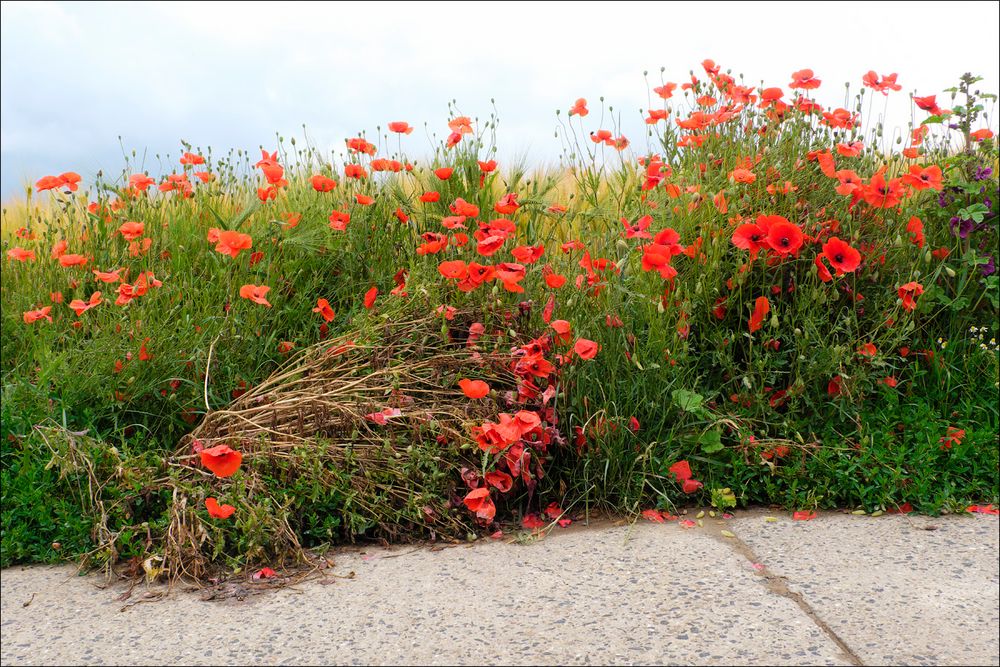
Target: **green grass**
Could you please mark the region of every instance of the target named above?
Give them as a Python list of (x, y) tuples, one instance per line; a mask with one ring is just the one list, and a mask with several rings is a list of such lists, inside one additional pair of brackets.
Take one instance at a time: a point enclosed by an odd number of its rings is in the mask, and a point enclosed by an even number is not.
[[(401, 150), (408, 138), (374, 137), (380, 156), (416, 167), (357, 180), (345, 177), (345, 165), (372, 166), (365, 154), (332, 155), (287, 141), (276, 146), (286, 181), (272, 201), (257, 198), (264, 181), (255, 154), (202, 151), (208, 164), (183, 170), (194, 183), (191, 197), (153, 191), (133, 198), (125, 189), (135, 166), (91, 184), (86, 196), (30, 193), (28, 201), (3, 213), (3, 245), (35, 250), (34, 261), (4, 260), (2, 268), (2, 383), (3, 564), (91, 554), (104, 561), (165, 553), (164, 535), (183, 512), (201, 512), (209, 559), (235, 566), (282, 556), (282, 546), (397, 535), (430, 524), (421, 514), (425, 502), (471, 525), (476, 520), (460, 502), (469, 490), (447, 462), (455, 451), (479, 457), (478, 473), (510, 470), (503, 457), (478, 451), (472, 417), (460, 425), (469, 436), (446, 451), (421, 443), (410, 467), (393, 467), (394, 483), (421, 482), (427, 497), (401, 502), (357, 491), (365, 470), (313, 456), (325, 445), (319, 440), (277, 462), (247, 457), (253, 473), (210, 484), (178, 458), (178, 444), (204, 417), (263, 381), (285, 361), (284, 342), (298, 351), (343, 334), (377, 338), (385, 323), (426, 316), (446, 304), (462, 317), (424, 331), (425, 340), (461, 348), (471, 321), (486, 322), (481, 348), (501, 354), (551, 332), (544, 315), (571, 322), (573, 338), (595, 341), (601, 348), (594, 360), (568, 359), (571, 345), (555, 341), (545, 355), (559, 370), (538, 384), (554, 388), (552, 403), (506, 404), (499, 385), (492, 396), (497, 412), (536, 411), (551, 442), (525, 444), (544, 467), (516, 478), (511, 492), (490, 492), (503, 519), (539, 511), (549, 503), (624, 512), (710, 500), (713, 489), (730, 487), (740, 504), (775, 503), (788, 508), (860, 507), (872, 512), (907, 502), (928, 514), (997, 499), (998, 391), (996, 274), (984, 278), (980, 267), (997, 248), (997, 145), (990, 138), (956, 154), (950, 134), (967, 135), (989, 97), (969, 95), (955, 111), (961, 129), (952, 132), (934, 120), (919, 158), (907, 158), (887, 145), (878, 127), (830, 128), (817, 113), (771, 111), (752, 104), (702, 131), (679, 130), (672, 118), (687, 118), (703, 93), (725, 99), (717, 84), (704, 80), (672, 101), (673, 115), (623, 152), (589, 141), (594, 116), (560, 121), (565, 165), (548, 173), (510, 164), (484, 174), (477, 162), (496, 155), (496, 117), (484, 120), (454, 148), (435, 146), (431, 158), (416, 160)], [(810, 153), (832, 149), (837, 169), (901, 179), (912, 165), (943, 165), (942, 185), (906, 192), (898, 206), (882, 208), (843, 194)], [(514, 246), (545, 247), (540, 262), (525, 264), (524, 293), (508, 291), (497, 280), (464, 292), (437, 270), (442, 261), (515, 262)], [(800, 252), (778, 261), (752, 257), (730, 241), (736, 228), (761, 215), (782, 215), (808, 236)], [(514, 220), (517, 229), (495, 255), (484, 256), (441, 223), (459, 197), (480, 209), (463, 233), (499, 217)], [(642, 264), (646, 238), (625, 238), (624, 227), (649, 214), (651, 234), (672, 227), (688, 251), (670, 260), (678, 275), (669, 281)], [(814, 261), (831, 235), (862, 251), (859, 270), (824, 282)], [(91, 269), (127, 268), (130, 284), (147, 271), (163, 282), (124, 306), (114, 305), (118, 285), (98, 282)], [(239, 499), (239, 514), (228, 524), (207, 520), (199, 504), (209, 492)], [(207, 240), (211, 227), (250, 234), (254, 246), (233, 259)], [(704, 488), (684, 495), (668, 467), (685, 459)], [(142, 221), (149, 248), (135, 252), (117, 230), (124, 221)], [(89, 260), (85, 267), (62, 267), (49, 253), (59, 239)], [(659, 154), (670, 170), (650, 188), (638, 155)], [(269, 286), (270, 309), (238, 296), (244, 284)], [(42, 424), (88, 433), (70, 445), (33, 427)], [(97, 291), (105, 301), (77, 318), (67, 305)], [(449, 246), (438, 254), (416, 252), (432, 233), (449, 235)], [(759, 330), (748, 329), (757, 298), (767, 297), (770, 309)], [(322, 173), (339, 181), (330, 193), (315, 192), (308, 177)], [(975, 219), (976, 229), (964, 239), (951, 231), (952, 217)], [(912, 281), (923, 287), (911, 311), (897, 290)], [(22, 313), (51, 304), (53, 321), (24, 322)], [(505, 194), (517, 194), (518, 210), (503, 215), (494, 208)], [(329, 228), (333, 209), (352, 214), (345, 232)], [(321, 297), (337, 312), (329, 324), (312, 311)], [(834, 146), (864, 140), (861, 155), (844, 158)], [(922, 247), (906, 231), (912, 215), (923, 221)], [(965, 430), (961, 443), (941, 449), (948, 428)], [(750, 166), (757, 179), (738, 183), (731, 172)], [(546, 285), (548, 270), (568, 278), (561, 289)], [(363, 296), (373, 286), (380, 291), (373, 308), (366, 308)], [(703, 144), (680, 149), (676, 142), (694, 134)], [(204, 185), (191, 173), (207, 169), (216, 177)], [(440, 165), (455, 169), (448, 181), (433, 174)], [(406, 295), (391, 294), (403, 269)], [(420, 193), (439, 191), (439, 202), (422, 202)], [(604, 269), (587, 270), (583, 250)], [(969, 327), (989, 329), (983, 341)], [(479, 372), (470, 356), (468, 378)], [(839, 396), (828, 390), (839, 376)]]

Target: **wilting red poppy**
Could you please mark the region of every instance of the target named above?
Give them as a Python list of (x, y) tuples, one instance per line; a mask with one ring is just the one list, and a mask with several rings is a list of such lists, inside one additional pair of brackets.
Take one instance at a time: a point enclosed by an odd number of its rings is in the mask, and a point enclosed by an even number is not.
[(921, 220), (918, 217), (914, 216), (910, 218), (907, 224), (906, 230), (910, 236), (911, 242), (917, 245), (918, 248), (923, 248), (925, 241), (924, 233), (923, 232), (924, 226)]
[(502, 493), (506, 493), (510, 491), (513, 485), (513, 478), (508, 473), (501, 471), (493, 471), (485, 473), (484, 477), (485, 481), (491, 486), (498, 489)]
[(266, 295), (271, 287), (264, 285), (259, 286), (251, 284), (246, 284), (240, 287), (239, 295), (243, 298), (247, 299), (264, 306), (271, 307), (271, 304), (266, 300)]
[(678, 482), (682, 482), (691, 479), (693, 475), (688, 460), (682, 460), (675, 463), (669, 467), (669, 472), (675, 475)]
[(750, 333), (754, 333), (761, 328), (764, 316), (770, 311), (770, 305), (768, 299), (763, 296), (759, 296), (755, 301), (754, 309), (749, 321), (749, 329)]
[(242, 454), (232, 449), (227, 445), (218, 445), (211, 448), (203, 449), (199, 453), (202, 464), (218, 477), (223, 478), (231, 476), (239, 469), (242, 461)]
[(923, 294), (924, 290), (923, 286), (919, 282), (912, 281), (903, 285), (898, 288), (898, 295), (902, 301), (902, 304), (905, 310), (910, 311), (915, 310), (916, 306), (915, 298)]
[(227, 504), (220, 505), (215, 497), (210, 497), (205, 500), (206, 507), (210, 517), (218, 519), (227, 519), (234, 514), (236, 508), (231, 505)]
[(599, 345), (595, 342), (584, 338), (580, 338), (575, 341), (574, 348), (575, 353), (583, 359), (588, 360), (595, 358), (599, 350)]
[(462, 379), (458, 383), (465, 396), (471, 399), (478, 399), (483, 398), (488, 395), (490, 388), (486, 382), (479, 380)]
[(374, 305), (376, 298), (378, 294), (378, 289), (376, 286), (372, 286), (366, 293), (364, 297), (364, 307), (367, 309), (371, 309)]
[(68, 306), (75, 312), (78, 317), (82, 316), (84, 312), (102, 303), (101, 292), (95, 290), (87, 303), (79, 299), (74, 299)]
[(480, 487), (469, 492), (466, 496), (463, 501), (466, 507), (471, 511), (475, 512), (477, 517), (488, 522), (494, 519), (496, 512), (496, 508), (490, 496), (488, 487)]
[(822, 247), (824, 256), (836, 271), (837, 275), (841, 275), (855, 271), (860, 264), (861, 257), (859, 251), (850, 246), (848, 243), (836, 237), (831, 237)]
[(569, 343), (572, 338), (571, 325), (568, 321), (562, 320), (556, 320), (550, 325), (555, 332), (558, 339), (564, 343)]
[(869, 343), (865, 343), (858, 348), (858, 353), (862, 356), (870, 357), (874, 357), (877, 352), (876, 346), (872, 343), (868, 342)]
[(792, 515), (793, 520), (807, 521), (816, 518), (816, 512), (812, 511), (804, 510), (796, 511)]
[(51, 322), (53, 321), (50, 315), (52, 306), (46, 306), (36, 310), (25, 311), (23, 314), (23, 320), (25, 324), (31, 324), (43, 318)]
[(324, 320), (328, 322), (333, 320), (335, 317), (335, 313), (328, 301), (324, 298), (319, 298), (316, 307), (312, 309), (312, 312), (320, 313)]

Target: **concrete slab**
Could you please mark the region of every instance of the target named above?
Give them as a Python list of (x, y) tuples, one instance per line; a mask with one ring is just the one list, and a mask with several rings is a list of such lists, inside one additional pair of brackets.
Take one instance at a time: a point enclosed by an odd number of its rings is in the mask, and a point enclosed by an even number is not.
[(939, 517), (887, 515), (878, 518), (826, 513), (811, 521), (793, 521), (784, 513), (776, 523), (766, 522), (763, 514), (755, 513), (732, 520), (730, 528), (771, 572), (785, 577), (788, 589), (799, 593), (820, 619), (866, 664), (1000, 665), (1000, 586), (1000, 523), (995, 516), (975, 515)]
[(175, 590), (168, 599), (125, 609), (114, 591), (95, 589), (98, 577), (74, 577), (72, 567), (9, 568), (1, 573), (2, 664), (332, 664), (664, 664), (850, 664), (850, 657), (791, 599), (773, 593), (767, 582), (732, 545), (705, 530), (640, 522), (635, 527), (564, 528), (528, 545), (489, 542), (434, 552), (403, 547), (337, 554), (335, 573), (356, 572), (355, 578), (326, 585), (313, 582), (236, 601), (202, 602), (197, 595)]

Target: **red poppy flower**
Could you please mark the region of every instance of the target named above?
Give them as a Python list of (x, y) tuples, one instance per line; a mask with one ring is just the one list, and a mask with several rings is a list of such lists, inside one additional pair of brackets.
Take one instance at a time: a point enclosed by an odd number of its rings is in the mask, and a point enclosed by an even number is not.
[(50, 315), (52, 306), (46, 306), (39, 309), (27, 311), (23, 313), (23, 320), (25, 324), (31, 324), (41, 319), (46, 319), (50, 322), (54, 321)]
[(782, 255), (796, 254), (804, 242), (804, 236), (800, 228), (780, 216), (767, 216), (768, 223), (767, 241), (772, 250)]
[(904, 309), (908, 311), (913, 311), (916, 307), (915, 298), (923, 294), (924, 290), (923, 286), (919, 283), (912, 281), (899, 287), (897, 292), (902, 302)]
[(133, 241), (138, 238), (141, 237), (144, 232), (144, 224), (141, 222), (130, 222), (132, 221), (123, 223), (119, 228), (119, 231), (124, 238), (129, 241)]
[(813, 70), (809, 69), (803, 69), (792, 74), (793, 81), (789, 84), (789, 88), (810, 89), (818, 88), (821, 84), (821, 80), (815, 78)]
[(469, 275), (468, 266), (464, 261), (460, 260), (441, 261), (438, 268), (439, 273), (446, 278), (461, 280), (465, 278)]
[(323, 298), (319, 298), (316, 307), (312, 309), (312, 312), (320, 313), (324, 320), (328, 322), (333, 320), (335, 317), (335, 313), (328, 301)]
[(912, 187), (918, 191), (928, 189), (937, 190), (941, 190), (942, 186), (942, 172), (940, 167), (936, 165), (932, 165), (925, 167), (918, 165), (912, 165), (909, 170), (909, 173), (902, 177), (902, 182)]
[(479, 380), (462, 379), (458, 383), (465, 396), (471, 399), (478, 399), (483, 398), (488, 395), (490, 388), (486, 382)]
[(367, 309), (371, 309), (374, 305), (376, 298), (378, 294), (378, 289), (376, 286), (372, 286), (366, 293), (364, 297), (364, 307)]
[(703, 487), (703, 483), (701, 481), (690, 479), (682, 481), (682, 491), (687, 494), (695, 493), (699, 489)]
[(513, 478), (508, 473), (501, 471), (493, 471), (486, 473), (484, 477), (487, 484), (496, 488), (502, 493), (506, 493), (510, 491), (513, 485)]
[(236, 509), (234, 506), (227, 504), (220, 505), (215, 497), (210, 497), (205, 500), (206, 507), (210, 517), (218, 519), (227, 519), (232, 516)]
[(755, 257), (761, 248), (767, 247), (766, 244), (767, 233), (762, 228), (755, 224), (749, 223), (745, 223), (736, 228), (731, 238), (732, 244), (739, 248), (750, 251), (752, 257)]
[(25, 249), (18, 247), (14, 247), (7, 251), (7, 256), (10, 260), (23, 262), (36, 259), (36, 255), (34, 251)]
[(910, 218), (907, 224), (906, 230), (910, 236), (911, 242), (917, 245), (918, 248), (922, 248), (925, 242), (925, 238), (923, 232), (924, 226), (921, 220), (918, 217), (914, 216)]
[(314, 190), (325, 193), (331, 191), (337, 187), (337, 181), (322, 174), (316, 174), (309, 179)]
[(569, 343), (572, 338), (571, 325), (568, 321), (562, 320), (556, 320), (550, 325), (555, 332), (558, 339), (564, 343)]
[(870, 357), (874, 357), (877, 352), (876, 346), (872, 343), (869, 342), (864, 344), (858, 348), (858, 353), (862, 356)]
[(388, 129), (395, 133), (405, 134), (409, 134), (413, 132), (413, 127), (406, 122), (398, 121), (388, 122)]
[(768, 300), (765, 296), (760, 296), (755, 301), (754, 309), (749, 321), (749, 329), (750, 333), (754, 333), (761, 328), (764, 316), (770, 311), (770, 305)]
[(251, 284), (246, 284), (240, 287), (239, 295), (243, 298), (253, 301), (255, 303), (269, 307), (272, 305), (267, 301), (266, 296), (267, 292), (270, 291), (270, 287), (265, 285), (258, 286)]
[(59, 264), (64, 267), (83, 266), (88, 262), (87, 258), (78, 254), (63, 254), (59, 256)]
[(589, 114), (589, 110), (587, 108), (587, 100), (584, 98), (578, 98), (568, 113), (569, 116), (577, 115), (583, 117)]
[(252, 248), (253, 243), (250, 235), (229, 230), (223, 231), (214, 228), (210, 228), (208, 235), (208, 241), (217, 243), (215, 250), (220, 253), (226, 255), (236, 258), (241, 251)]
[(199, 453), (202, 464), (218, 477), (223, 478), (231, 476), (239, 469), (242, 461), (242, 454), (226, 445), (218, 445), (211, 448), (203, 449)]
[(367, 177), (367, 173), (363, 166), (354, 163), (345, 165), (344, 169), (345, 177), (355, 179), (364, 179)]
[(582, 338), (578, 338), (574, 345), (574, 352), (583, 359), (588, 360), (593, 359), (597, 354), (599, 350), (599, 346), (597, 342)]
[(68, 306), (76, 313), (77, 317), (82, 316), (84, 312), (102, 303), (101, 292), (95, 290), (90, 297), (89, 302), (85, 302), (79, 299), (74, 299)]
[(844, 241), (836, 237), (831, 237), (822, 247), (824, 256), (836, 271), (837, 275), (841, 275), (855, 271), (860, 264), (861, 256), (859, 252)]
[(670, 466), (669, 471), (676, 476), (678, 482), (682, 482), (692, 478), (692, 473), (688, 460), (681, 460)]
[(469, 492), (466, 496), (463, 501), (466, 507), (471, 511), (476, 513), (476, 516), (488, 522), (492, 521), (496, 513), (496, 508), (490, 496), (488, 487), (480, 487)]
[(450, 167), (443, 167), (434, 170), (434, 173), (437, 178), (442, 181), (449, 180), (453, 174), (454, 169)]

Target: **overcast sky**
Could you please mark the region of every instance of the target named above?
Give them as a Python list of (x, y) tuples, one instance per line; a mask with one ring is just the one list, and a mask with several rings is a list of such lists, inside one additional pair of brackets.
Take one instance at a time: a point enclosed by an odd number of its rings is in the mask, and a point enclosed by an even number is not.
[(486, 117), (493, 98), (499, 111), (501, 156), (526, 154), (536, 163), (558, 159), (555, 112), (585, 96), (594, 108), (600, 95), (622, 112), (626, 137), (645, 144), (639, 108), (648, 107), (644, 69), (657, 86), (662, 65), (666, 80), (683, 82), (705, 57), (755, 83), (787, 87), (792, 72), (809, 66), (824, 83), (814, 97), (825, 105), (843, 105), (845, 81), (857, 88), (864, 72), (897, 73), (904, 90), (890, 98), (888, 125), (905, 126), (910, 119), (908, 93), (938, 94), (943, 107), (951, 100), (940, 92), (967, 70), (983, 75), (982, 90), (998, 90), (998, 3), (582, 3), (273, 3), (2, 3), (1, 84), (2, 198), (44, 175), (74, 169), (89, 181), (100, 167), (116, 173), (123, 161), (118, 136), (128, 148), (179, 155), (179, 139), (218, 150), (274, 145), (275, 132), (301, 136), (302, 123), (320, 147), (342, 147), (344, 138), (401, 119), (421, 129), (406, 138), (408, 155), (426, 152), (423, 124), (446, 135), (447, 103), (454, 98), (465, 115)]

